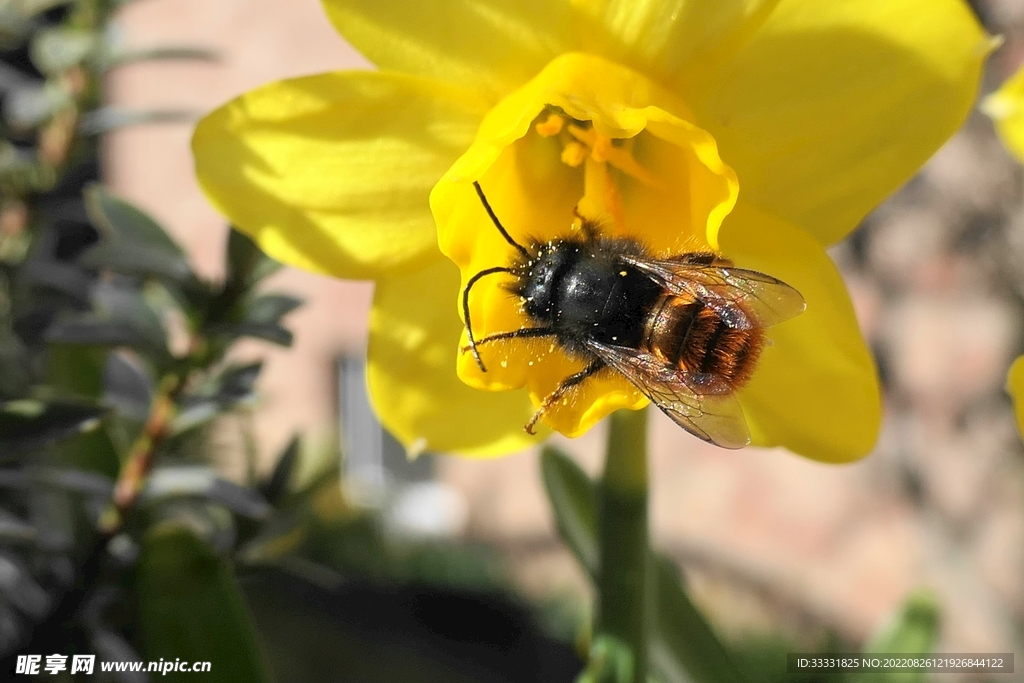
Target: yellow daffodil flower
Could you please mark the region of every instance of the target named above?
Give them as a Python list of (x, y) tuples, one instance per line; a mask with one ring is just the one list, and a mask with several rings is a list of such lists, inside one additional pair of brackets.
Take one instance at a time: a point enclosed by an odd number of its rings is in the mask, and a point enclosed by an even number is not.
[[(606, 231), (638, 239), (659, 255), (713, 249), (737, 264), (776, 277), (802, 292), (807, 312), (772, 329), (757, 371), (739, 396), (754, 442), (833, 462), (854, 460), (872, 449), (882, 413), (875, 369), (844, 285), (825, 250), (852, 230), (863, 216), (903, 182), (957, 129), (973, 104), (982, 64), (991, 44), (963, 0), (462, 0), (457, 1), (323, 0), (327, 14), (340, 33), (382, 70), (340, 72), (273, 83), (233, 100), (200, 122), (193, 141), (199, 180), (212, 202), (275, 259), (336, 277), (376, 279), (368, 352), (370, 397), (384, 424), (409, 447), (481, 455), (508, 453), (532, 442), (522, 428), (543, 396), (580, 365), (546, 340), (514, 341), (481, 349), (487, 373), (459, 348), (467, 343), (458, 303), (468, 279), (483, 269), (507, 265), (515, 253), (491, 222), (471, 184), (478, 181), (501, 221), (516, 241), (561, 237), (580, 227), (572, 211), (602, 216)], [(548, 427), (575, 436), (615, 409), (641, 407), (647, 401), (626, 381), (606, 372), (543, 417)], [(527, 324), (500, 276), (476, 285), (470, 308), (476, 338)]]
[(993, 121), (999, 135), (1007, 149), (1024, 164), (1024, 67), (1012, 76), (995, 92), (985, 98), (980, 107)]
[[(1021, 68), (996, 91), (982, 101), (981, 108), (993, 121), (999, 135), (1007, 149), (1020, 161), (1024, 164), (1024, 68)], [(1019, 432), (1024, 436), (1024, 356), (1020, 356), (1011, 366), (1007, 378), (1006, 389), (1012, 398)]]

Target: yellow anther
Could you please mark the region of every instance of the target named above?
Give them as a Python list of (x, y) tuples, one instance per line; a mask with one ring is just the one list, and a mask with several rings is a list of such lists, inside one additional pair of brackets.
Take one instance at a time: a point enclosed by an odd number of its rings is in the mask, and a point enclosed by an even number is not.
[(601, 135), (595, 135), (591, 152), (591, 158), (595, 161), (602, 163), (608, 161), (612, 152), (612, 143), (611, 139)]
[(572, 167), (577, 167), (581, 165), (590, 153), (586, 146), (578, 142), (573, 141), (566, 144), (561, 153), (561, 161), (566, 164)]
[(565, 122), (563, 117), (555, 113), (550, 113), (545, 121), (540, 123), (536, 124), (535, 129), (538, 134), (545, 137), (551, 137), (559, 134), (562, 130)]
[(570, 124), (566, 129), (579, 143), (587, 146), (590, 151), (590, 158), (594, 161), (600, 163), (606, 163), (628, 175), (652, 187), (664, 189), (663, 184), (659, 178), (638, 164), (632, 155), (630, 149), (631, 145), (616, 146), (611, 139), (599, 134), (591, 128), (584, 128)]

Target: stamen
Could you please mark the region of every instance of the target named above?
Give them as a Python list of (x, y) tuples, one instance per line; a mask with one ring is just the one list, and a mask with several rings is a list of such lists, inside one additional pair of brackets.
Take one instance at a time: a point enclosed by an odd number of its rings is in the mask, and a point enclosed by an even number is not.
[(562, 162), (574, 168), (580, 166), (589, 154), (589, 150), (582, 144), (578, 142), (572, 141), (564, 146), (560, 157)]
[(591, 156), (593, 160), (601, 163), (608, 162), (612, 149), (611, 139), (595, 133), (591, 151)]
[(658, 177), (640, 165), (632, 156), (633, 139), (614, 139), (597, 132), (589, 121), (577, 121), (567, 117), (562, 113), (550, 112), (544, 121), (534, 126), (538, 134), (547, 137), (559, 136), (563, 144), (560, 161), (573, 168), (584, 166), (584, 195), (578, 207), (587, 216), (608, 216), (618, 232), (625, 232), (623, 203), (619, 187), (609, 171), (609, 166), (642, 183), (663, 190), (665, 185)]
[(563, 117), (553, 112), (548, 115), (547, 119), (543, 122), (536, 124), (535, 129), (538, 134), (544, 137), (552, 137), (558, 135), (563, 129), (565, 121)]
[(637, 163), (629, 149), (615, 145), (613, 140), (599, 134), (591, 128), (586, 129), (570, 124), (566, 129), (576, 140), (590, 148), (592, 157), (595, 161), (607, 163), (618, 170), (635, 179), (651, 187), (664, 190), (664, 185), (658, 177)]
[(617, 232), (621, 233), (625, 232), (625, 222), (622, 201), (618, 186), (608, 171), (608, 165), (595, 161), (592, 157), (587, 159), (584, 169), (584, 196), (581, 202), (581, 210), (585, 215), (594, 216), (607, 215), (611, 217)]

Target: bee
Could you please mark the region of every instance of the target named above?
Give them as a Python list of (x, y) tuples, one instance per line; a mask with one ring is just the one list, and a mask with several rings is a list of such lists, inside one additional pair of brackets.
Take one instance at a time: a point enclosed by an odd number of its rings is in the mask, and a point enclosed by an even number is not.
[[(806, 304), (797, 289), (761, 272), (737, 268), (713, 251), (697, 251), (659, 258), (637, 240), (603, 235), (598, 223), (576, 215), (582, 228), (579, 234), (546, 242), (530, 239), (525, 246), (516, 242), (501, 224), (478, 182), (473, 182), (479, 199), (497, 230), (516, 252), (509, 265), (491, 267), (472, 275), (463, 291), (462, 305), (469, 343), (461, 350), (472, 354), (481, 371), (487, 372), (479, 348), (503, 340), (550, 337), (567, 355), (587, 363), (583, 369), (563, 379), (554, 391), (546, 397), (525, 427), (528, 434), (547, 410), (587, 380), (605, 372), (617, 372), (631, 382), (676, 423), (698, 438), (725, 448), (740, 448), (750, 443), (749, 431), (735, 393), (750, 380), (766, 342), (764, 329), (802, 313)], [(520, 299), (528, 326), (475, 339), (469, 309), (470, 291), (481, 278), (502, 273), (512, 276), (505, 288)]]

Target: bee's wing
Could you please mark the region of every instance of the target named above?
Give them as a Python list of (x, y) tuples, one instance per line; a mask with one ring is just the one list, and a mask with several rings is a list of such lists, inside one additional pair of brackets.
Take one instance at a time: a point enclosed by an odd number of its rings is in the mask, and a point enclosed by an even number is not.
[(695, 297), (715, 309), (728, 326), (738, 329), (765, 327), (785, 321), (803, 312), (806, 306), (804, 299), (798, 291), (780, 280), (759, 272), (718, 264), (696, 264), (683, 261), (648, 259), (624, 256), (625, 261), (656, 280), (673, 293)]
[(591, 340), (586, 345), (600, 359), (635, 385), (677, 424), (704, 441), (729, 449), (741, 448), (749, 443), (750, 439), (742, 409), (735, 396), (713, 376), (682, 371), (661, 361), (647, 353), (631, 348), (607, 345)]

